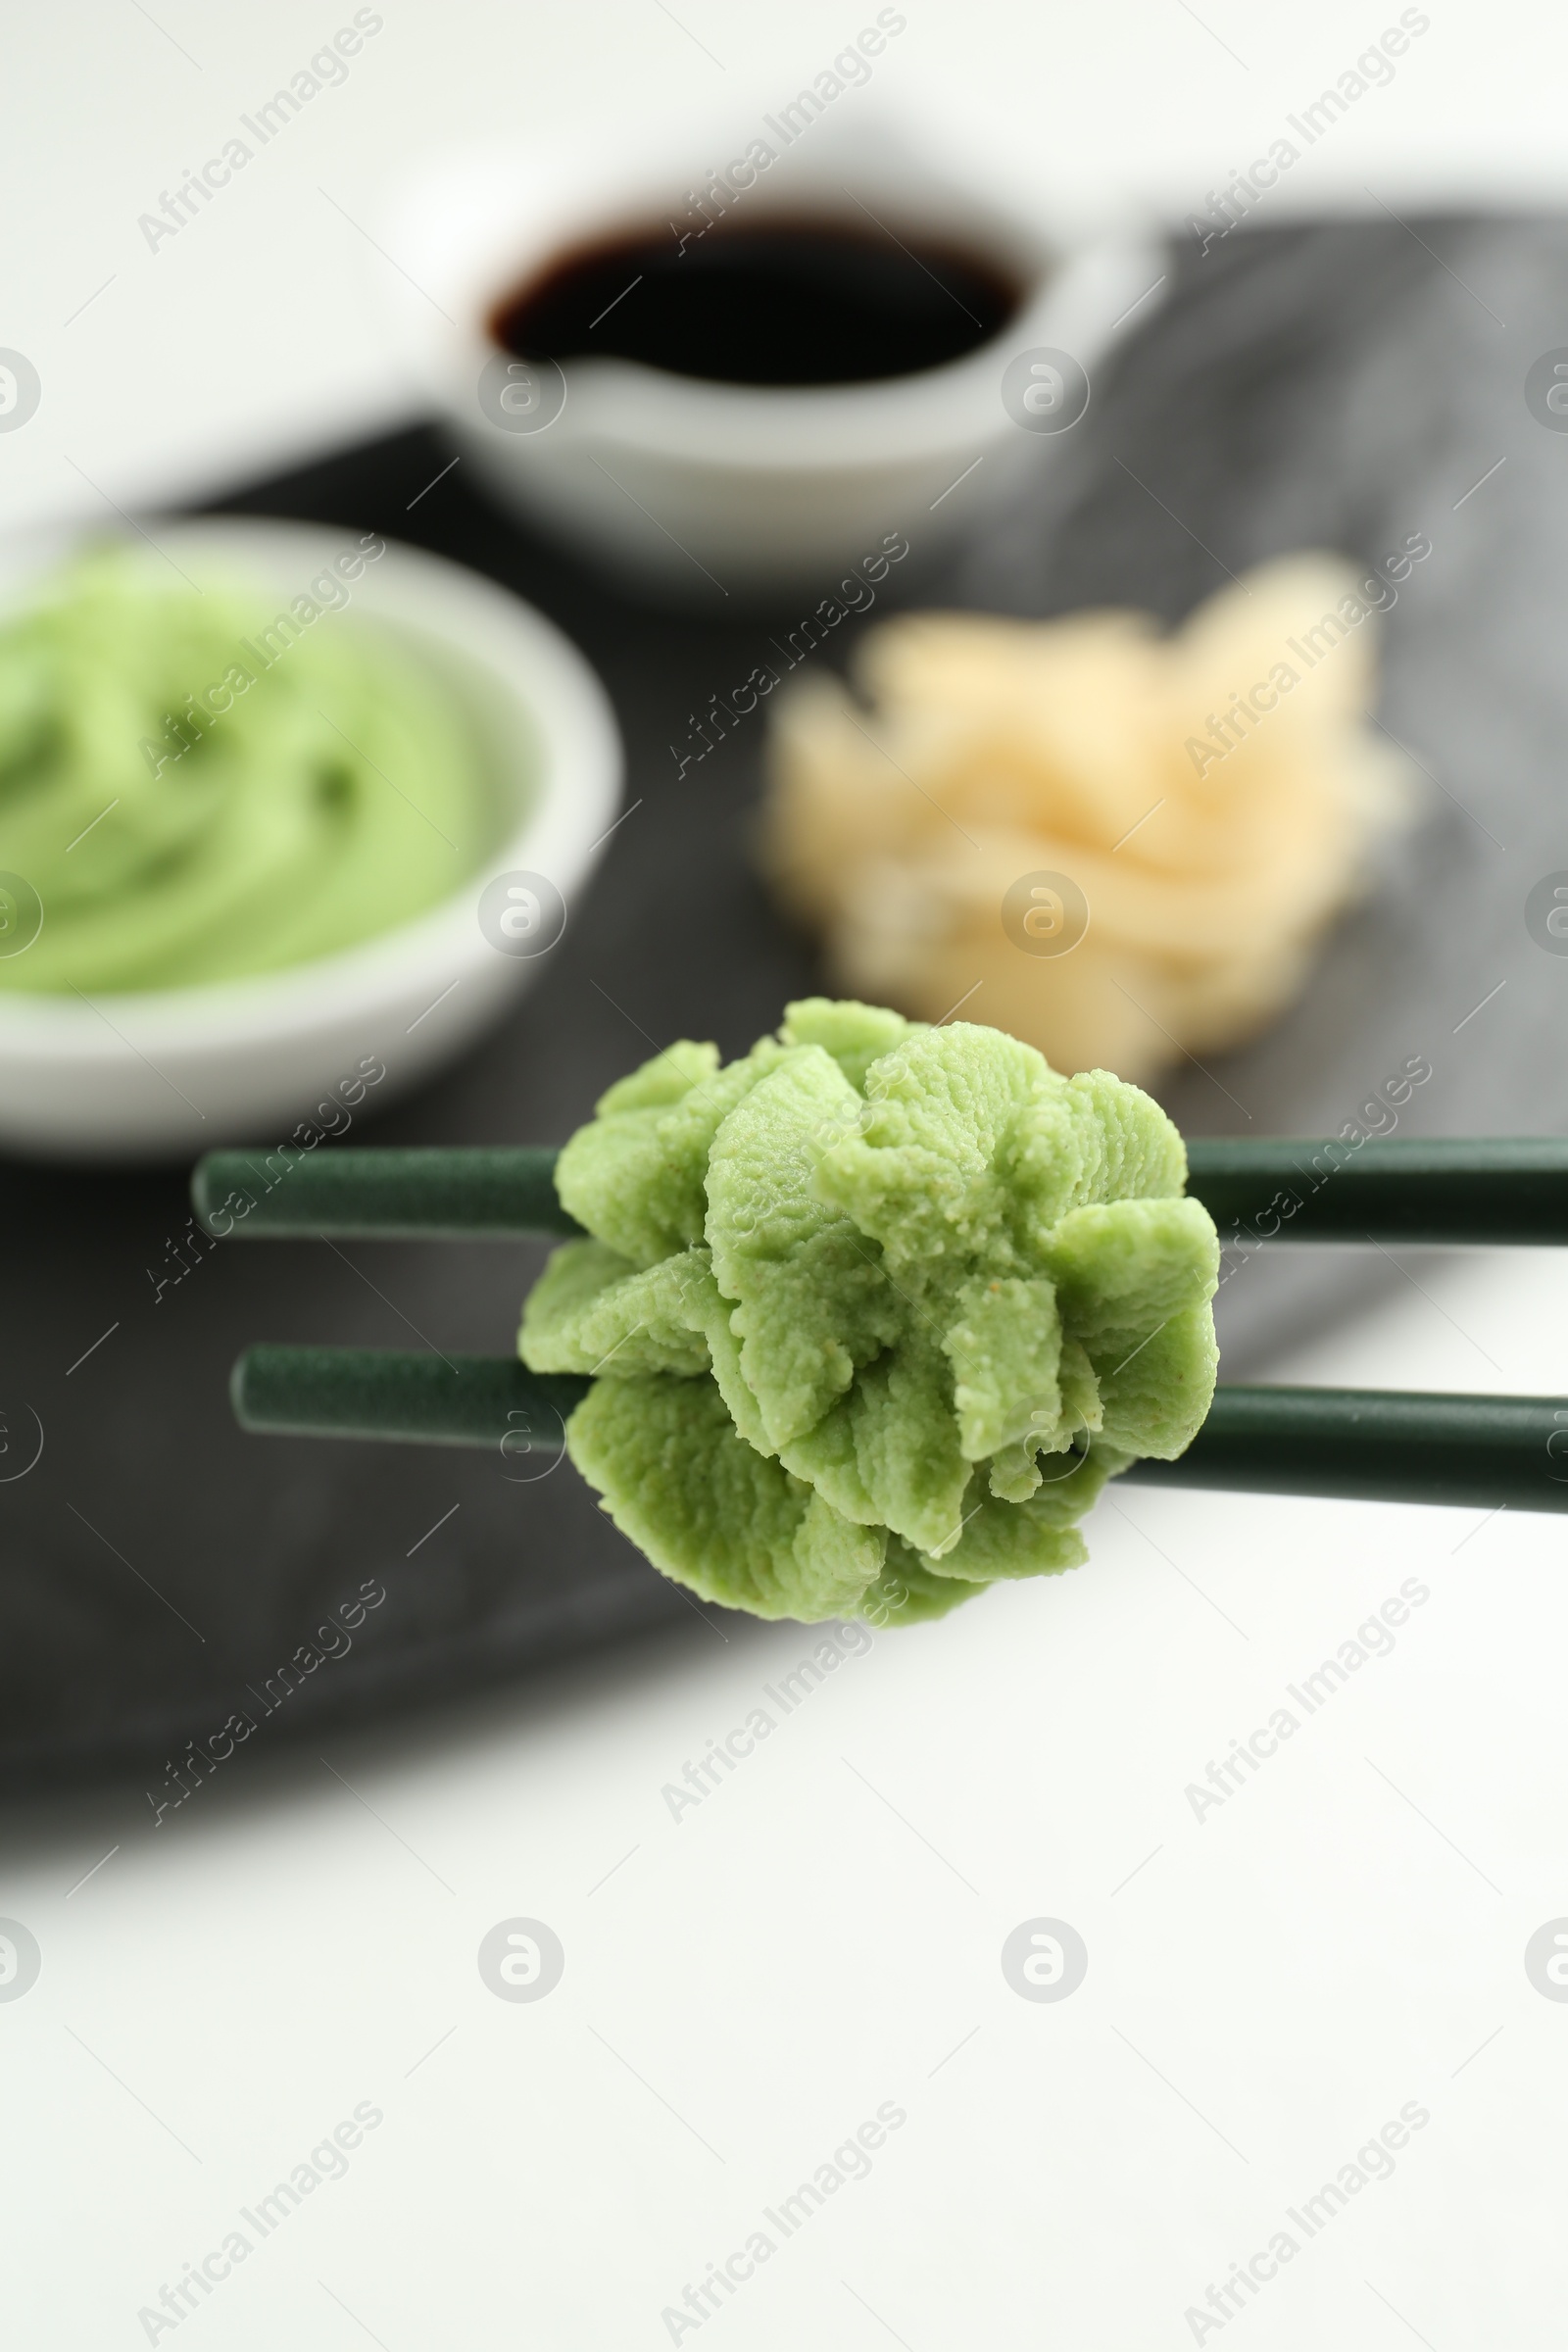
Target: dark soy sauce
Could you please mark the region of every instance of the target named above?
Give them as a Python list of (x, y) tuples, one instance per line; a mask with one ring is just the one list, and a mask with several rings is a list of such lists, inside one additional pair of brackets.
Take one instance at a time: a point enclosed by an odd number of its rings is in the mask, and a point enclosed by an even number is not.
[(568, 255), (497, 305), (488, 324), (497, 344), (521, 359), (617, 357), (689, 377), (761, 386), (834, 385), (891, 378), (928, 369), (962, 357), (998, 333), (1018, 309), (1022, 289), (971, 250), (927, 238), (899, 238), (869, 224), (773, 220), (720, 222), (679, 247), (669, 229), (633, 234)]

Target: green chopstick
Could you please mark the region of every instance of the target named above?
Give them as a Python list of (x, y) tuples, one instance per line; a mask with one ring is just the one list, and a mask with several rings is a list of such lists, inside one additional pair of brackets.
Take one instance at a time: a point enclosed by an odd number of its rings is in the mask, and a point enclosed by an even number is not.
[(1205, 1422), (1187, 1450), (1172, 1462), (1141, 1457), (1122, 1475), (1130, 1483), (1253, 1493), (1435, 1504), (1491, 1510), (1568, 1511), (1568, 1399), (1306, 1387), (1220, 1385)]
[[(1568, 1399), (1279, 1387), (1220, 1386), (1203, 1428), (1176, 1461), (1139, 1460), (1122, 1475), (1125, 1483), (1529, 1511), (1568, 1511)], [(563, 1449), (564, 1420), (591, 1384), (583, 1377), (535, 1375), (514, 1359), (261, 1344), (239, 1357), (231, 1384), (240, 1426), (256, 1433), (493, 1446), (504, 1456), (545, 1462)]]
[[(1341, 1140), (1203, 1139), (1189, 1140), (1190, 1194), (1207, 1206), (1225, 1242), (1367, 1242), (1452, 1247), (1494, 1245), (1552, 1246), (1568, 1242), (1568, 1139), (1372, 1139), (1357, 1147)], [(557, 1152), (551, 1147), (438, 1148), (329, 1148), (214, 1152), (198, 1163), (191, 1190), (204, 1228), (222, 1238), (508, 1239), (571, 1235), (582, 1230), (558, 1201), (553, 1180)]]
[[(1128, 1483), (1541, 1511), (1568, 1510), (1568, 1398), (1426, 1396), (1394, 1392), (1221, 1386), (1198, 1438), (1174, 1463), (1141, 1459), (1123, 1474)], [(1197, 1139), (1189, 1144), (1190, 1192), (1209, 1208), (1226, 1242), (1387, 1242), (1443, 1246), (1568, 1243), (1568, 1140), (1385, 1140)], [(579, 1232), (556, 1195), (552, 1147), (318, 1149), (214, 1152), (197, 1166), (192, 1192), (203, 1226), (218, 1236), (514, 1240)], [(231, 1395), (241, 1426), (257, 1432), (486, 1446), (547, 1464), (563, 1450), (565, 1420), (590, 1384), (582, 1377), (533, 1375), (514, 1357), (447, 1356), (311, 1347), (255, 1346), (235, 1365)]]
[(1188, 1140), (1189, 1193), (1206, 1205), (1224, 1241), (1384, 1242), (1446, 1247), (1495, 1245), (1550, 1247), (1568, 1242), (1568, 1138), (1370, 1138), (1358, 1146), (1341, 1139), (1204, 1138)]
[(223, 1238), (487, 1239), (575, 1235), (583, 1230), (561, 1205), (554, 1184), (556, 1148), (341, 1148), (309, 1150), (217, 1151), (198, 1161), (192, 1180), (192, 1200), (205, 1230)]
[(451, 1445), (561, 1451), (564, 1420), (592, 1385), (586, 1376), (533, 1374), (517, 1358), (304, 1346), (259, 1345), (242, 1353), (231, 1373), (230, 1392), (236, 1418), (246, 1431)]

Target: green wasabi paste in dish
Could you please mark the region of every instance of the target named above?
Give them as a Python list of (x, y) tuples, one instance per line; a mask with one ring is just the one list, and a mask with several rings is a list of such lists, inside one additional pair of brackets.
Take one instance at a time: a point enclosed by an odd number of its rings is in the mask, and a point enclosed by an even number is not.
[(611, 1089), (559, 1156), (557, 1190), (589, 1236), (556, 1250), (525, 1304), (518, 1350), (531, 1369), (597, 1375), (565, 1428), (568, 1452), (617, 1526), (660, 1569), (707, 1598), (770, 1618), (866, 1617), (883, 1624), (938, 1616), (987, 1583), (1069, 1569), (1088, 1556), (1076, 1524), (1109, 1478), (1139, 1456), (1175, 1457), (1203, 1423), (1214, 1389), (1217, 1235), (1205, 1208), (1185, 1197), (1186, 1157), (1180, 1135), (1150, 1097), (1102, 1070), (1061, 1078), (1035, 1049), (979, 1024), (924, 1025), (858, 1004), (813, 999), (790, 1006), (780, 1032), (725, 1067), (714, 1046), (679, 1043)]
[[(333, 571), (285, 604), (237, 575), (186, 584), (119, 548), (79, 559), (0, 628), (0, 870), (24, 878), (43, 905), (42, 926), (29, 948), (0, 959), (0, 989), (35, 993), (156, 991), (269, 972), (346, 949), (437, 906), (484, 863), (499, 827), (480, 746), (454, 693), (403, 640), (346, 609), (353, 592)], [(341, 567), (352, 575), (386, 550), (370, 535)]]

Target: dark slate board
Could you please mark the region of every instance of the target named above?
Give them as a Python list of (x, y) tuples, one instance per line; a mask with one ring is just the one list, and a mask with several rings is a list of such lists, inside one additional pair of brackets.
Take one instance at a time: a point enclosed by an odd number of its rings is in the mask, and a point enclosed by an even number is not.
[[(1232, 571), (1306, 544), (1373, 558), (1418, 529), (1435, 543), (1388, 623), (1384, 718), (1432, 770), (1431, 810), (1375, 902), (1341, 929), (1300, 1005), (1259, 1044), (1174, 1080), (1166, 1100), (1188, 1132), (1333, 1132), (1408, 1054), (1427, 1054), (1435, 1074), (1406, 1109), (1405, 1132), (1568, 1129), (1568, 1087), (1558, 1047), (1568, 961), (1540, 952), (1522, 924), (1530, 884), (1568, 861), (1560, 750), (1568, 700), (1559, 665), (1568, 603), (1568, 437), (1542, 429), (1522, 397), (1530, 362), (1568, 337), (1568, 231), (1556, 223), (1374, 221), (1258, 233), (1173, 258), (1169, 297), (1123, 352), (1054, 468), (1046, 497), (937, 573), (910, 568), (904, 595), (1043, 615), (1088, 602), (1140, 604), (1175, 620)], [(164, 1758), (212, 1734), (368, 1578), (388, 1597), (268, 1724), (267, 1741), (362, 1713), (439, 1700), (678, 1617), (691, 1604), (629, 1551), (565, 1465), (532, 1485), (497, 1456), (241, 1439), (228, 1414), (226, 1372), (242, 1345), (263, 1337), (406, 1347), (411, 1323), (445, 1348), (504, 1349), (538, 1253), (522, 1248), (219, 1247), (153, 1301), (187, 1215), (183, 1171), (105, 1176), (12, 1165), (1, 1168), (8, 1253), (0, 1499), (0, 1774), (14, 1787), (115, 1767), (162, 1786)], [(674, 780), (689, 711), (745, 675), (785, 614), (675, 612), (625, 603), (483, 504), (460, 467), (421, 497), (450, 453), (422, 428), (361, 447), (217, 503), (412, 538), (497, 576), (547, 611), (589, 654), (612, 694), (630, 749), (630, 816), (537, 987), (496, 1036), (370, 1129), (379, 1142), (560, 1140), (615, 1074), (675, 1034), (711, 1035), (737, 1053), (819, 979), (810, 947), (775, 916), (748, 864), (760, 722)], [(1382, 1267), (1269, 1251), (1221, 1297), (1230, 1370), (1395, 1277)]]

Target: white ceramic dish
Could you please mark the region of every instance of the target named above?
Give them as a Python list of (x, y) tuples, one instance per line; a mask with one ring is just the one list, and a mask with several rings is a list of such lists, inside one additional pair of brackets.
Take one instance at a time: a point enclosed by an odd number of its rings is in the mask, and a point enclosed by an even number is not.
[[(342, 953), (254, 978), (154, 993), (61, 997), (0, 992), (0, 1150), (74, 1160), (191, 1157), (224, 1140), (278, 1145), (324, 1101), (373, 1110), (451, 1057), (505, 1010), (546, 959), (492, 946), (476, 911), (485, 887), (516, 871), (547, 878), (564, 901), (566, 924), (619, 803), (622, 753), (607, 696), (584, 659), (538, 612), (480, 576), (393, 540), (353, 584), (353, 610), (416, 641), (423, 658), (461, 682), (490, 755), (500, 812), (494, 856), (456, 896), (415, 920)], [(357, 531), (220, 516), (154, 525), (158, 547), (194, 577), (204, 567), (252, 576), (287, 602), (318, 572), (359, 544)], [(69, 544), (59, 539), (0, 555), (0, 599), (13, 609)], [(385, 1070), (368, 1085), (357, 1074), (368, 1062)]]
[(1059, 445), (1033, 400), (1027, 425), (1004, 383), (1009, 366), (1045, 350), (1068, 354), (1090, 377), (1132, 310), (1142, 318), (1164, 270), (1154, 238), (1135, 228), (1075, 241), (1043, 228), (1033, 209), (970, 156), (953, 160), (940, 127), (894, 124), (857, 100), (858, 114), (816, 121), (732, 199), (740, 218), (820, 216), (864, 225), (865, 211), (898, 237), (928, 232), (991, 255), (1022, 284), (1021, 306), (1003, 331), (960, 360), (901, 378), (830, 388), (771, 389), (686, 378), (615, 358), (569, 361), (563, 372), (518, 387), (507, 423), (496, 421), (498, 350), (484, 323), (495, 303), (563, 253), (669, 220), (671, 239), (703, 218), (686, 201), (705, 171), (746, 145), (746, 132), (711, 124), (472, 158), (427, 168), (387, 232), (407, 277), (384, 273), (416, 365), (466, 456), (501, 498), (638, 587), (709, 603), (786, 586), (830, 589), (839, 570), (898, 531), (920, 560), (1009, 498)]

